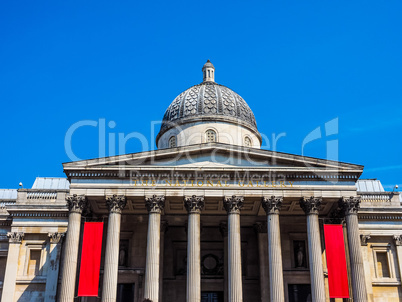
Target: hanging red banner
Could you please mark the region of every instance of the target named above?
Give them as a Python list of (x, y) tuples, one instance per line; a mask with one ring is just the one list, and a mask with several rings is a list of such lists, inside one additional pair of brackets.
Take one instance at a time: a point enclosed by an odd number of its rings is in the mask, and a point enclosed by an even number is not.
[(84, 227), (82, 248), (79, 281), (78, 292), (78, 296), (98, 296), (99, 279), (100, 271), (101, 250), (102, 246), (103, 226), (103, 222), (85, 222)]
[(330, 298), (349, 298), (349, 291), (347, 270), (346, 261), (345, 245), (344, 240), (343, 229), (342, 225), (324, 225), (324, 231), (326, 254), (328, 274), (329, 294)]

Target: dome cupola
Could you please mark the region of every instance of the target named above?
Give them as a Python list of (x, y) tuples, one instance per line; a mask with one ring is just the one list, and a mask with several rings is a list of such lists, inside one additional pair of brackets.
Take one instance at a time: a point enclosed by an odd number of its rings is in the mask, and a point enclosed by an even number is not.
[(160, 131), (157, 136), (156, 141), (158, 148), (165, 148), (195, 144), (213, 142), (211, 141), (237, 145), (243, 145), (250, 147), (259, 148), (261, 144), (261, 137), (258, 131), (254, 115), (250, 108), (241, 96), (225, 86), (215, 83), (215, 69), (212, 63), (208, 60), (202, 68), (203, 76), (203, 82), (186, 90), (176, 97), (166, 111), (164, 115)]

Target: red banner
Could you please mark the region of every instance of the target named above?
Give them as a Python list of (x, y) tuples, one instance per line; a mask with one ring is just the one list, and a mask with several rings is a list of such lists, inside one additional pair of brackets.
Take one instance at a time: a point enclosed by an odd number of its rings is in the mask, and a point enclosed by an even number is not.
[(83, 240), (81, 258), (81, 262), (79, 279), (78, 296), (98, 296), (99, 279), (101, 254), (103, 230), (103, 222), (86, 222), (84, 225)]
[(324, 225), (324, 230), (326, 253), (327, 264), (328, 274), (329, 292), (330, 298), (349, 298), (349, 291), (347, 270), (346, 261), (345, 245), (344, 240), (343, 229), (342, 225)]

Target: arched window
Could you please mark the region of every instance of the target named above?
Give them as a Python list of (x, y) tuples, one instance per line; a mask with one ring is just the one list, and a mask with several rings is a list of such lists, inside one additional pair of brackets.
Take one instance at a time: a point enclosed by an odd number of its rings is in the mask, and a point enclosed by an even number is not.
[(217, 141), (216, 136), (216, 132), (213, 130), (207, 130), (206, 133), (206, 142), (215, 142)]
[(173, 136), (169, 138), (169, 148), (170, 148), (176, 147), (176, 136)]
[(252, 142), (250, 138), (249, 137), (245, 137), (244, 144), (246, 147), (251, 147), (252, 146)]

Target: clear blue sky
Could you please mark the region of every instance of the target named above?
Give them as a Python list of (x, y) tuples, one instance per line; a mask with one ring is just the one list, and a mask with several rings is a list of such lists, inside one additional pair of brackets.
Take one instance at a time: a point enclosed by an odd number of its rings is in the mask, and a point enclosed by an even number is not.
[[(29, 188), (37, 176), (63, 176), (62, 162), (70, 161), (64, 149), (65, 134), (71, 125), (81, 120), (114, 121), (116, 125), (113, 129), (107, 128), (106, 134), (139, 132), (151, 139), (151, 121), (160, 120), (169, 104), (180, 92), (202, 81), (201, 67), (209, 58), (216, 67), (216, 81), (231, 88), (244, 97), (255, 113), (259, 130), (270, 138), (274, 134), (287, 133), (278, 142), (277, 151), (301, 154), (302, 141), (311, 131), (335, 118), (339, 119), (339, 133), (331, 136), (339, 142), (339, 160), (365, 165), (364, 178), (379, 178), (389, 190), (397, 183), (402, 187), (401, 133), (402, 127), (402, 1), (396, 1), (174, 1), (0, 1), (0, 67), (1, 133), (0, 188), (17, 188), (20, 181)], [(79, 158), (98, 158), (98, 128), (87, 126), (73, 135), (72, 148)], [(306, 145), (304, 155), (325, 158), (327, 138)], [(125, 149), (115, 153), (129, 153), (142, 151), (138, 140), (130, 140)]]

